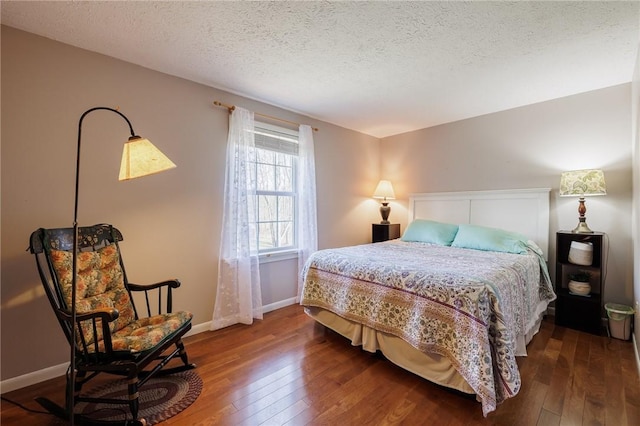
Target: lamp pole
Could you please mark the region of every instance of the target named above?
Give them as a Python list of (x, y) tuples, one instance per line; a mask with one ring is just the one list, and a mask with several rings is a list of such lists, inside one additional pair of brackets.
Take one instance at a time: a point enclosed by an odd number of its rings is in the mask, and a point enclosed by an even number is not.
[(116, 109), (108, 107), (95, 107), (89, 109), (82, 114), (79, 120), (78, 129), (77, 149), (75, 183), (75, 195), (73, 225), (73, 241), (72, 268), (73, 272), (71, 290), (71, 336), (70, 367), (66, 398), (67, 406), (67, 412), (69, 413), (71, 425), (73, 426), (75, 422), (74, 403), (75, 396), (76, 368), (76, 325), (77, 319), (76, 296), (77, 280), (78, 272), (77, 268), (78, 256), (78, 240), (79, 236), (78, 223), (79, 184), (80, 166), (81, 143), (82, 135), (82, 124), (85, 117), (93, 111), (102, 110), (106, 110), (115, 113), (124, 119), (129, 127), (131, 135), (129, 141), (141, 140), (141, 138), (135, 134), (131, 123), (127, 117)]

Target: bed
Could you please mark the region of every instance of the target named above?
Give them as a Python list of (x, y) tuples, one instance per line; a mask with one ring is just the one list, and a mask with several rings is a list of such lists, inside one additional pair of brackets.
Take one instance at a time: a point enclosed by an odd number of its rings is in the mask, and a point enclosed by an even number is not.
[(409, 206), (409, 226), (401, 239), (371, 244), (318, 251), (311, 256), (304, 267), (300, 302), (309, 316), (370, 352), (380, 351), (392, 362), (432, 382), (477, 396), (485, 416), (505, 400), (516, 395), (520, 387), (520, 377), (515, 356), (526, 356), (526, 346), (538, 330), (547, 306), (555, 297), (546, 267), (549, 232), (549, 189), (514, 190), (411, 194)]

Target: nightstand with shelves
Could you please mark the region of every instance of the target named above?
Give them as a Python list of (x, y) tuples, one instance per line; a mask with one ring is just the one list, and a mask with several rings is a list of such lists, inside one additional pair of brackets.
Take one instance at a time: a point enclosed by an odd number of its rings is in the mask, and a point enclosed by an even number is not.
[(373, 223), (372, 226), (372, 241), (373, 243), (385, 241), (400, 238), (400, 224), (385, 224)]
[[(558, 231), (556, 235), (556, 277), (555, 288), (557, 296), (555, 303), (555, 324), (595, 334), (601, 334), (603, 330), (601, 320), (603, 316), (604, 272), (605, 261), (604, 256), (604, 233), (597, 232), (589, 233), (574, 233), (570, 231)], [(569, 257), (572, 242), (592, 244), (592, 260), (590, 265), (583, 265), (570, 262)], [(586, 272), (590, 275), (589, 282), (591, 289), (590, 293), (585, 296), (572, 293), (569, 288), (570, 277), (580, 272)]]

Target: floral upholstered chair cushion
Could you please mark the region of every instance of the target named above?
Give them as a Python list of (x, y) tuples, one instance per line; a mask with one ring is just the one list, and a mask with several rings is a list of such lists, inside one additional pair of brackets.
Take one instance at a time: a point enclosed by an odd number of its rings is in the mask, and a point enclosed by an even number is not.
[[(183, 324), (191, 319), (192, 315), (188, 312), (169, 313), (136, 320), (133, 305), (124, 283), (124, 277), (120, 263), (119, 253), (116, 245), (108, 245), (95, 251), (78, 252), (78, 273), (76, 285), (76, 306), (78, 314), (100, 309), (118, 309), (119, 317), (110, 324), (113, 349), (117, 351), (142, 352), (155, 346)], [(68, 251), (51, 250), (51, 259), (67, 305), (71, 307), (72, 269), (72, 253)], [(97, 333), (94, 337), (92, 321), (83, 321), (80, 328), (89, 351), (94, 351), (92, 344), (97, 339), (100, 351), (104, 350), (101, 325), (98, 324)], [(82, 337), (78, 335), (78, 344), (82, 345)]]
[(192, 313), (185, 311), (165, 314), (142, 318), (130, 324), (112, 335), (112, 343), (114, 350), (127, 350), (133, 352), (143, 352), (154, 347), (170, 336), (184, 324), (192, 319)]

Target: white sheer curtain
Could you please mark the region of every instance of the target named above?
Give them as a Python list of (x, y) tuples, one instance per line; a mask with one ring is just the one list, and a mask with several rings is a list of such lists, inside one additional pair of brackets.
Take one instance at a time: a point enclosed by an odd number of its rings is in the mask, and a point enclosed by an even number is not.
[(311, 254), (317, 250), (317, 221), (316, 198), (316, 187), (313, 132), (310, 126), (302, 124), (299, 128), (299, 154), (297, 184), (298, 204), (298, 230), (297, 235), (298, 257), (298, 302), (300, 299), (300, 294), (302, 286), (302, 277), (301, 273), (304, 265)]
[(254, 118), (253, 112), (236, 107), (230, 116), (224, 194), (223, 219), (218, 271), (217, 289), (211, 329), (216, 330), (238, 323), (251, 324), (254, 318), (262, 320), (262, 303), (259, 268), (258, 248), (250, 242), (255, 233), (254, 225), (256, 216), (255, 194), (256, 190), (256, 178), (252, 163), (255, 159)]

